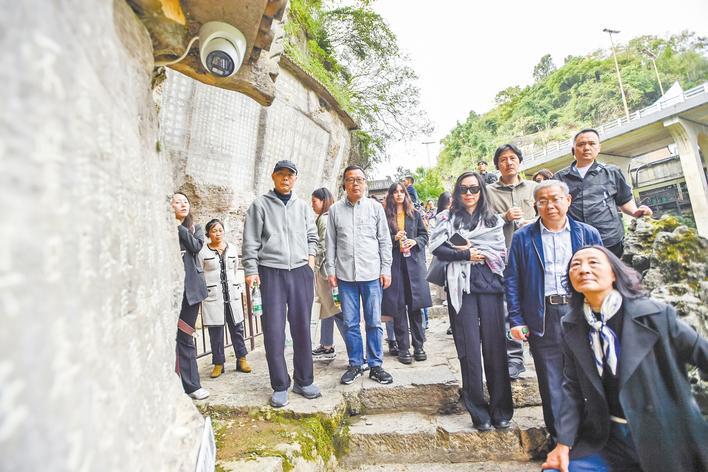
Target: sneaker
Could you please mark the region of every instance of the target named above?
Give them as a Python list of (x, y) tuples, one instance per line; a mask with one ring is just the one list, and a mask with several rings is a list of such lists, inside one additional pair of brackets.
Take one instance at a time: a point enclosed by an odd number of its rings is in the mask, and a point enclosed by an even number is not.
[(308, 386), (301, 386), (296, 383), (293, 386), (293, 393), (299, 394), (308, 399), (314, 399), (320, 397), (321, 395), (320, 389), (313, 383)]
[(336, 353), (334, 347), (326, 348), (321, 345), (312, 351), (313, 360), (330, 360), (336, 358)]
[(388, 373), (380, 366), (371, 367), (369, 375), (369, 378), (378, 382), (382, 384), (392, 384), (393, 380), (392, 376)]
[(275, 408), (280, 408), (286, 406), (288, 403), (288, 390), (282, 391), (274, 391), (271, 397), (270, 401), (270, 405)]
[(451, 335), (453, 334), (452, 327), (449, 327), (446, 332), (447, 335)]
[(394, 356), (398, 356), (399, 352), (398, 346), (396, 341), (394, 340), (388, 340), (389, 352), (390, 355)]
[(355, 380), (363, 375), (363, 371), (360, 366), (349, 366), (347, 370), (341, 378), (341, 383), (347, 385), (352, 384)]
[(203, 388), (199, 388), (199, 389), (195, 391), (188, 394), (191, 398), (197, 400), (201, 400), (206, 399), (210, 395), (208, 390), (207, 390)]
[(522, 373), (526, 371), (525, 365), (521, 364), (512, 364), (508, 366), (509, 372), (509, 376), (511, 380), (516, 380), (520, 378)]
[(416, 361), (423, 361), (427, 360), (427, 355), (424, 350), (421, 347), (420, 349), (416, 349), (414, 350), (414, 354), (413, 356)]

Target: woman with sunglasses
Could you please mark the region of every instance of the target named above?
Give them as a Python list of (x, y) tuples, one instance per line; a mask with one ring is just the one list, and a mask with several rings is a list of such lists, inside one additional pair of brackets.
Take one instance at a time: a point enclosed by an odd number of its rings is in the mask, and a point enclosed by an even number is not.
[[(503, 230), (504, 221), (491, 210), (486, 189), (481, 176), (474, 172), (466, 172), (458, 177), (454, 187), (451, 209), (438, 214), (430, 245), (433, 253), (439, 260), (447, 262), (446, 283), (449, 316), (462, 373), (462, 398), (476, 428), (480, 431), (509, 428), (513, 413), (511, 386), (507, 365), (504, 318), (503, 293), (504, 289), (502, 276), (505, 265), (506, 249)], [(483, 388), (483, 370), (489, 392), (489, 402), (485, 400)], [(483, 369), (480, 349), (484, 360)]]
[[(385, 199), (385, 211), (393, 245), (392, 251), (391, 284), (383, 293), (382, 313), (393, 314), (395, 337), (398, 349), (398, 360), (404, 364), (411, 364), (413, 360), (420, 361), (428, 360), (424, 350), (425, 334), (421, 309), (432, 306), (429, 286), (426, 280), (426, 272), (425, 247), (428, 241), (428, 234), (420, 212), (415, 210), (407, 189), (400, 183), (395, 183), (390, 186)], [(410, 352), (411, 343), (414, 351), (412, 356)]]

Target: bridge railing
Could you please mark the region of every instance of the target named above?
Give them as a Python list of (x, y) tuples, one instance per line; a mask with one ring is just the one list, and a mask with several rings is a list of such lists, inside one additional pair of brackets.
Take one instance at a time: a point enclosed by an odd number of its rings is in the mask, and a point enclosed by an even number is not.
[[(602, 124), (595, 128), (601, 135), (631, 122), (647, 116), (694, 97), (704, 94), (708, 94), (708, 82), (688, 90), (679, 95), (662, 99), (651, 105), (631, 113), (629, 117), (625, 116)], [(524, 167), (528, 167), (533, 161), (540, 160), (553, 153), (557, 152), (562, 149), (569, 149), (572, 145), (572, 139), (550, 142), (544, 148), (524, 156)]]

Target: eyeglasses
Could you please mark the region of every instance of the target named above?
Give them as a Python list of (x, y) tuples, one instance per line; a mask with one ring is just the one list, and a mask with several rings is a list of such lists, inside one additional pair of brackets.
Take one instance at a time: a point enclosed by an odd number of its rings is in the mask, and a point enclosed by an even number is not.
[(553, 200), (548, 200), (542, 199), (536, 202), (537, 207), (545, 207), (550, 203), (551, 203), (555, 206), (557, 206), (567, 199), (566, 198), (565, 196), (561, 196), (551, 199)]
[(343, 181), (347, 184), (351, 184), (355, 183), (360, 185), (364, 183), (365, 183), (365, 179), (360, 177), (356, 178), (350, 177), (351, 178), (347, 178)]
[(463, 195), (469, 193), (474, 195), (479, 193), (481, 189), (479, 185), (467, 186), (461, 185), (460, 188), (460, 193)]

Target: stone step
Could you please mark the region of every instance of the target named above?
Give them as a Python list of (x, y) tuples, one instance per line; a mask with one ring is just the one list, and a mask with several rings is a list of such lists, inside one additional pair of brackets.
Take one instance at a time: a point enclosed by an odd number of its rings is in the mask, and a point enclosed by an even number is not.
[(540, 470), (541, 462), (496, 462), (441, 463), (428, 463), (406, 464), (402, 463), (373, 465), (362, 465), (355, 468), (345, 469), (348, 472), (418, 472), (422, 471), (431, 472), (537, 472)]
[(512, 427), (504, 431), (479, 432), (473, 428), (469, 414), (441, 415), (432, 416), (416, 412), (394, 413), (367, 415), (355, 419), (349, 430), (349, 453), (343, 461), (350, 466), (365, 464), (403, 463), (414, 464), (433, 462), (452, 463), (503, 461), (525, 462), (539, 458), (546, 445), (546, 433), (542, 421), (541, 407), (528, 407), (515, 410)]

